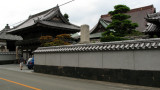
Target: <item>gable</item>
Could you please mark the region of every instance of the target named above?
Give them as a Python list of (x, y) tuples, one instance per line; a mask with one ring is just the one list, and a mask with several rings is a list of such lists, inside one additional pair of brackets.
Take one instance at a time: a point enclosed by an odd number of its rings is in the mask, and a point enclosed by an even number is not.
[(65, 23), (60, 16), (56, 16), (52, 18), (49, 20), (49, 21), (62, 23)]
[(104, 32), (106, 27), (110, 24), (110, 21), (105, 20), (101, 18), (100, 19), (96, 25), (94, 26), (90, 32), (90, 34), (98, 33), (103, 32)]
[(18, 32), (23, 32), (23, 30), (30, 30), (29, 26), (30, 27), (33, 27), (39, 25), (43, 25), (53, 28), (51, 27), (66, 28), (72, 30), (72, 32), (78, 32), (80, 28), (78, 28), (80, 27), (72, 24), (68, 21), (66, 19), (62, 14), (59, 8), (59, 6), (57, 6), (53, 8), (46, 11), (41, 12), (37, 14), (31, 16), (26, 20), (20, 24), (13, 28), (9, 31), (6, 32), (9, 33), (13, 34), (17, 35), (15, 34), (20, 35), (22, 34)]
[(98, 32), (104, 32), (105, 31), (105, 27), (101, 24), (99, 24), (98, 27), (97, 27), (95, 32), (97, 33)]
[(104, 32), (105, 31), (105, 27), (99, 22), (95, 29), (91, 32), (91, 34), (95, 33)]

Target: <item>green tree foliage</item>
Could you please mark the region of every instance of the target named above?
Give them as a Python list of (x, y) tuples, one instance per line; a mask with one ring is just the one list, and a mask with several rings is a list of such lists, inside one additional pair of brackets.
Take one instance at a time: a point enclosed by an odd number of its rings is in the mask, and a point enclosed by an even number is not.
[(67, 20), (68, 22), (69, 20), (69, 15), (65, 13), (64, 16)]
[(110, 35), (106, 36), (107, 35), (102, 35), (101, 40), (101, 42), (105, 42), (116, 41), (127, 40), (129, 39), (125, 38), (116, 36), (114, 36), (111, 32)]
[(114, 6), (115, 11), (114, 9), (114, 11), (110, 11), (109, 14), (112, 15), (118, 14), (121, 13), (127, 13), (125, 12), (130, 11), (130, 8), (125, 5), (118, 5)]
[(131, 9), (125, 5), (117, 5), (115, 6), (114, 7), (115, 10), (114, 11), (110, 11), (109, 13), (112, 17), (111, 16), (112, 21), (106, 28), (106, 30), (103, 34), (102, 36), (103, 40), (101, 38), (102, 43), (104, 40), (104, 38), (106, 38), (110, 36), (111, 35), (113, 35), (115, 38), (120, 37), (118, 38), (122, 37), (127, 36), (125, 35), (132, 34), (134, 31), (135, 33), (135, 28), (139, 26), (138, 25), (137, 23), (133, 23), (129, 20), (128, 20), (131, 16), (124, 14), (125, 13)]

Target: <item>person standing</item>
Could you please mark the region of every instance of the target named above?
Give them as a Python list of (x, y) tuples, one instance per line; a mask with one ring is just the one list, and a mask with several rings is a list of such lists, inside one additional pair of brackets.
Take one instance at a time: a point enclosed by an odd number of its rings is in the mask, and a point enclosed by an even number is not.
[(22, 70), (24, 61), (23, 55), (21, 55), (20, 60), (20, 70)]

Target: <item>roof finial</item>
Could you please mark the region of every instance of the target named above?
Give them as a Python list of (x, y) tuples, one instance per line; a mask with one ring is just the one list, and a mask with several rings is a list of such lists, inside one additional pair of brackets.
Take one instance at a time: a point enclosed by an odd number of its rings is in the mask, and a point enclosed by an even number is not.
[(10, 28), (9, 24), (6, 24), (5, 29), (10, 29)]

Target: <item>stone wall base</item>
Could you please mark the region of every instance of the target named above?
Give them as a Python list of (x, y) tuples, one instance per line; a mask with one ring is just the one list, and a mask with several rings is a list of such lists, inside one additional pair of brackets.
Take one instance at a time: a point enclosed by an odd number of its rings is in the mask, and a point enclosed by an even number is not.
[(68, 67), (54, 66), (36, 65), (34, 67), (34, 71), (40, 73), (50, 74), (64, 76), (79, 78), (86, 79), (96, 80), (105, 81), (121, 83), (136, 85), (149, 86), (160, 87), (160, 71), (139, 71), (133, 70), (115, 69), (107, 69), (91, 68), (73, 67)]
[(17, 60), (6, 60), (4, 61), (0, 61), (0, 65), (9, 64), (14, 64), (18, 63)]

